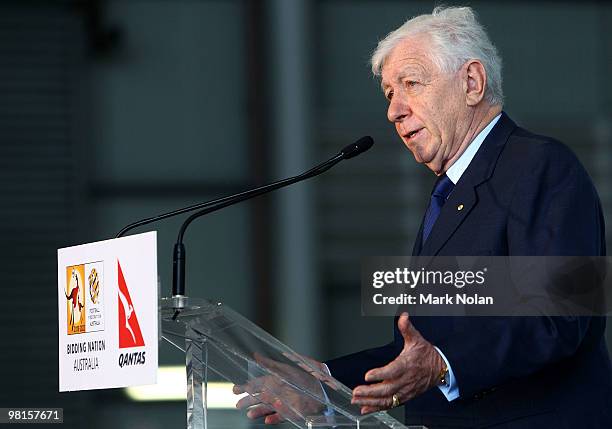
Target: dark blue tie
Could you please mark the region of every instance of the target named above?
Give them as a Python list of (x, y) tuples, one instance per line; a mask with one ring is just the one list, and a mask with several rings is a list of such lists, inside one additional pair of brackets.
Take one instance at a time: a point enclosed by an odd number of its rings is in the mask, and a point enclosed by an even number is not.
[(423, 238), (422, 243), (424, 244), (429, 236), (436, 221), (439, 216), (443, 206), (454, 187), (453, 182), (446, 175), (442, 175), (437, 181), (432, 192), (429, 206), (426, 213), (423, 228)]

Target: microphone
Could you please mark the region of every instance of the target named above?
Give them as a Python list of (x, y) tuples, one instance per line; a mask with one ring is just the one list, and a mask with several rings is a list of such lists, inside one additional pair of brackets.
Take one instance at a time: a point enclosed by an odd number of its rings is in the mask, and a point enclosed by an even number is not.
[(350, 159), (370, 149), (374, 145), (374, 140), (369, 136), (364, 136), (355, 142), (343, 148), (337, 155), (305, 172), (299, 175), (278, 181), (247, 191), (228, 197), (210, 207), (204, 208), (188, 217), (181, 226), (174, 248), (173, 261), (173, 297), (180, 297), (185, 295), (185, 266), (186, 254), (183, 242), (184, 235), (187, 228), (193, 220), (210, 213), (240, 202), (313, 177), (323, 173), (344, 159)]
[(354, 157), (370, 149), (374, 143), (373, 139), (369, 136), (364, 136), (355, 142), (343, 148), (340, 153), (343, 157), (343, 159), (349, 159)]
[(246, 200), (307, 179), (321, 174), (343, 160), (352, 158), (370, 149), (374, 143), (373, 137), (365, 136), (355, 142), (344, 147), (337, 155), (301, 174), (236, 194), (189, 206), (137, 221), (126, 226), (117, 233), (116, 238), (121, 237), (127, 232), (137, 227), (152, 223), (188, 212), (196, 211), (185, 220), (180, 229), (174, 249), (173, 260), (173, 297), (183, 297), (185, 293), (185, 248), (183, 242), (183, 238), (186, 230), (193, 220), (210, 213)]
[[(127, 225), (118, 232), (115, 238), (119, 238), (129, 231), (135, 228), (162, 220), (171, 217), (223, 203), (241, 195), (263, 188), (304, 176), (320, 168), (325, 168), (322, 172), (325, 171), (339, 161), (335, 161), (339, 156), (342, 159), (348, 159), (358, 155), (372, 147), (374, 142), (371, 136), (364, 136), (355, 142), (343, 148), (338, 155), (306, 172), (292, 178), (266, 185), (256, 189), (225, 197), (181, 208), (152, 217), (139, 220)], [(326, 168), (327, 163), (333, 163), (328, 167)], [(313, 176), (309, 176), (299, 180), (308, 178)], [(296, 182), (286, 183), (289, 184)]]

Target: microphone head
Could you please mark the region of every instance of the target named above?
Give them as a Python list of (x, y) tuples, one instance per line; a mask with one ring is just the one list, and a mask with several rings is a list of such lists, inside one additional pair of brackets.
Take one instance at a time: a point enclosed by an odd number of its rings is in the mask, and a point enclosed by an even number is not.
[(366, 151), (371, 148), (374, 143), (373, 137), (368, 136), (364, 136), (355, 142), (343, 148), (340, 153), (344, 159), (348, 159), (356, 156)]

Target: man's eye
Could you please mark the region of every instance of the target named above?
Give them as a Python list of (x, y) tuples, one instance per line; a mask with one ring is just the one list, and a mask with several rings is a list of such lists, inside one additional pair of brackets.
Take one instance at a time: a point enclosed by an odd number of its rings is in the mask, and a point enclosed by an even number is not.
[(412, 81), (407, 81), (407, 83), (406, 83), (408, 87), (414, 87), (418, 85), (418, 82), (416, 81), (414, 81), (410, 80)]
[(391, 100), (393, 96), (393, 91), (388, 91), (390, 92), (387, 92), (385, 96), (388, 101), (392, 101)]

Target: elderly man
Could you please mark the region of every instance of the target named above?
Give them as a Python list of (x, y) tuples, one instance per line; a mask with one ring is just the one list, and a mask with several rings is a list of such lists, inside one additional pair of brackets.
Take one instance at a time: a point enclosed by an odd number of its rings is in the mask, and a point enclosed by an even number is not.
[[(470, 8), (438, 8), (430, 15), (421, 15), (408, 21), (380, 42), (371, 60), (374, 73), (382, 77), (382, 89), (389, 103), (387, 115), (416, 161), (429, 167), (438, 177), (414, 247), (413, 255), (605, 255), (604, 225), (598, 196), (585, 170), (570, 150), (560, 143), (519, 128), (502, 110), (501, 62), (496, 50)], [(604, 338), (605, 321), (601, 318), (496, 317), (418, 317), (411, 320), (405, 313), (397, 320), (394, 343), (326, 362), (332, 375), (353, 389), (353, 400), (365, 413), (405, 404), (407, 424), (424, 424), (432, 428), (452, 427), (530, 428), (561, 427), (601, 428), (612, 427), (612, 372)]]
[[(438, 176), (413, 249), (413, 255), (463, 256), (467, 255), (574, 256), (605, 255), (604, 225), (598, 196), (585, 170), (570, 150), (560, 143), (519, 128), (502, 110), (501, 62), (496, 50), (470, 8), (435, 8), (432, 14), (414, 17), (381, 41), (372, 58), (373, 73), (382, 77), (382, 89), (389, 103), (387, 117), (417, 162), (424, 164)], [(594, 317), (410, 317), (405, 313), (395, 321), (395, 340), (387, 345), (325, 362), (331, 375), (353, 389), (352, 403), (360, 405), (362, 414), (405, 404), (407, 424), (423, 424), (433, 429), (446, 427), (475, 428), (612, 428), (612, 371), (604, 339), (605, 319)], [(275, 412), (269, 407), (261, 406), (249, 414), (255, 417)], [(273, 415), (267, 417), (266, 422), (279, 421)]]

